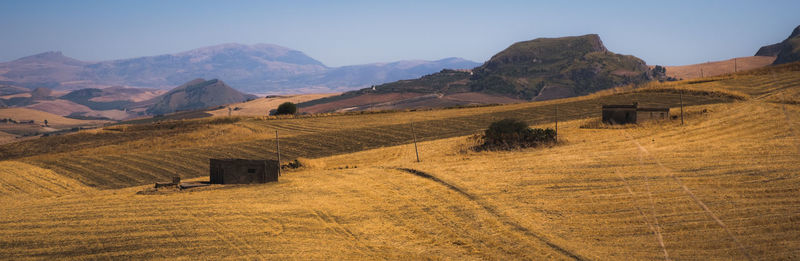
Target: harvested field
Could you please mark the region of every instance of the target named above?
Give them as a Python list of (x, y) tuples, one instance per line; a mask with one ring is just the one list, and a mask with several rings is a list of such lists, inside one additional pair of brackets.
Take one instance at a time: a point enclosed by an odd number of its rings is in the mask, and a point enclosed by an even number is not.
[(666, 74), (668, 76), (680, 79), (693, 79), (705, 77), (710, 77), (755, 69), (767, 66), (773, 63), (776, 57), (764, 56), (750, 56), (746, 57), (742, 57), (721, 61), (717, 61), (698, 64), (678, 66), (666, 66)]
[[(606, 93), (553, 101), (472, 108), (281, 119), (227, 117), (120, 126), (0, 146), (0, 186), (0, 200), (8, 204), (0, 216), (0, 259), (124, 259), (202, 257), (241, 259), (460, 259), (468, 260), (565, 259), (635, 260), (670, 259), (743, 259), (788, 260), (800, 258), (800, 190), (800, 106), (771, 100), (776, 93), (797, 93), (798, 72), (757, 75), (743, 75), (634, 92)], [(285, 172), (278, 183), (224, 186), (149, 195), (135, 194), (157, 181), (168, 181), (174, 175), (201, 180), (207, 175), (209, 157), (271, 158), (274, 152), (274, 130), (281, 132), (281, 150), (287, 160), (305, 156), (306, 167)], [(468, 136), (486, 127), (491, 121), (507, 117), (521, 118), (538, 127), (551, 127), (555, 105), (559, 105), (559, 145), (551, 147), (502, 152), (471, 152)], [(579, 128), (587, 122), (597, 120), (600, 104), (638, 102), (677, 108), (680, 96), (669, 88), (698, 90), (682, 95), (687, 119), (652, 122), (626, 128)], [(417, 164), (409, 126), (413, 120), (422, 161)], [(742, 94), (742, 100), (714, 94), (725, 91)], [(716, 92), (701, 92), (706, 86)]]

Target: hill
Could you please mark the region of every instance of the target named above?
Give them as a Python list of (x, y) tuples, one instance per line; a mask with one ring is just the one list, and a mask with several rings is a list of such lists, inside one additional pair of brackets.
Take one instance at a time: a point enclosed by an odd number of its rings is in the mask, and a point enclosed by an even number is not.
[[(231, 117), (118, 126), (0, 146), (0, 196), (8, 206), (0, 215), (0, 258), (92, 259), (171, 259), (194, 255), (233, 259), (529, 259), (630, 260), (795, 259), (800, 241), (798, 203), (798, 105), (771, 100), (773, 95), (798, 92), (799, 74), (796, 65), (698, 80), (648, 84), (637, 89), (620, 88), (586, 96), (540, 102), (475, 108), (270, 119), (262, 117)], [(207, 178), (209, 157), (273, 158), (276, 128), (282, 136), (280, 144), (286, 160), (307, 157), (304, 168), (285, 171), (278, 183), (222, 186), (186, 191), (160, 191), (157, 195), (135, 194), (173, 176)], [(485, 129), (489, 122), (507, 117), (523, 118), (536, 127), (551, 127), (556, 104), (559, 112), (559, 138), (562, 142), (556, 146), (503, 152), (470, 152), (470, 135)], [(633, 102), (673, 107), (671, 114), (678, 117), (682, 90), (686, 121), (672, 120), (615, 128), (583, 126), (598, 119), (601, 104)], [(414, 123), (421, 161), (416, 163), (410, 122)], [(739, 93), (740, 99), (725, 95)]]
[(676, 66), (664, 66), (666, 69), (666, 76), (678, 79), (691, 79), (716, 76), (751, 70), (770, 65), (774, 62), (775, 58), (774, 56), (749, 56), (747, 57), (741, 57), (720, 61), (715, 61), (697, 64)]
[[(582, 36), (555, 38), (541, 38), (514, 44), (494, 56), (480, 67), (473, 69), (474, 74), (470, 88), (474, 91), (493, 93), (524, 99), (547, 99), (568, 97), (586, 94), (620, 85), (645, 82), (651, 78), (649, 69), (642, 60), (635, 57), (615, 54), (606, 49), (598, 35), (591, 34)], [(548, 97), (547, 93), (557, 93)]]
[(258, 93), (320, 93), (351, 89), (403, 79), (414, 78), (446, 68), (470, 68), (478, 65), (476, 63), (456, 58), (451, 58), (434, 61), (402, 61), (391, 63), (379, 63), (331, 68), (299, 51), (271, 44), (248, 45), (231, 43), (199, 48), (180, 53), (96, 62), (84, 62), (67, 57), (59, 52), (49, 52), (26, 57), (13, 61), (0, 64), (0, 81), (29, 88), (42, 87), (64, 90), (70, 90), (91, 88), (100, 89), (115, 86), (167, 89), (195, 78), (213, 78), (224, 79), (240, 91)]
[(30, 92), (30, 90), (26, 88), (9, 84), (5, 84), (1, 82), (0, 83), (0, 96), (4, 96)]
[(332, 94), (309, 94), (297, 95), (275, 96), (269, 96), (265, 98), (259, 98), (245, 102), (230, 104), (223, 108), (208, 111), (206, 112), (214, 116), (228, 116), (229, 114), (233, 116), (264, 116), (268, 115), (269, 111), (277, 108), (281, 104), (285, 102), (300, 103), (311, 100), (323, 98), (339, 94), (338, 93), (334, 93)]
[[(553, 38), (541, 38), (514, 44), (494, 56), (482, 65), (471, 70), (445, 70), (413, 80), (403, 80), (345, 93), (338, 97), (333, 97), (301, 104), (306, 110), (317, 111), (333, 111), (352, 108), (363, 110), (377, 107), (395, 109), (422, 107), (440, 107), (495, 103), (509, 103), (530, 100), (545, 100), (583, 95), (605, 89), (627, 84), (642, 83), (652, 78), (650, 70), (644, 62), (636, 57), (615, 54), (607, 50), (597, 34), (571, 37)], [(456, 94), (474, 97), (466, 101), (455, 98)], [(402, 100), (391, 100), (386, 97), (392, 97), (402, 95)], [(386, 102), (397, 103), (386, 106)]]
[(255, 96), (242, 93), (232, 88), (220, 80), (214, 79), (207, 81), (203, 79), (195, 79), (173, 89), (155, 99), (155, 103), (147, 107), (147, 113), (152, 114), (162, 114), (185, 110), (193, 110), (229, 104), (241, 102), (257, 98)]
[(767, 46), (761, 47), (755, 55), (758, 56), (775, 56), (777, 57), (774, 62), (774, 64), (782, 64), (800, 61), (800, 26), (797, 26), (792, 32), (789, 37), (782, 42)]

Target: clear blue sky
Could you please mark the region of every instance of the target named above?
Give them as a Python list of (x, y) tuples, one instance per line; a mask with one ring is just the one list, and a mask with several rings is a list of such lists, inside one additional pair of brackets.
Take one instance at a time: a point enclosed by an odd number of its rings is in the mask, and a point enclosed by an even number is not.
[(800, 0), (752, 1), (399, 1), (117, 1), (30, 1), (2, 0), (0, 4), (0, 62), (51, 50), (59, 50), (68, 56), (83, 60), (104, 60), (172, 53), (215, 44), (234, 42), (249, 44), (260, 43), (273, 43), (302, 51), (329, 66), (336, 66), (410, 59), (437, 59), (454, 56), (482, 62), (514, 42), (543, 37), (553, 37), (598, 33), (611, 51), (639, 56), (650, 64), (679, 65), (753, 55), (760, 46), (781, 41), (800, 23)]

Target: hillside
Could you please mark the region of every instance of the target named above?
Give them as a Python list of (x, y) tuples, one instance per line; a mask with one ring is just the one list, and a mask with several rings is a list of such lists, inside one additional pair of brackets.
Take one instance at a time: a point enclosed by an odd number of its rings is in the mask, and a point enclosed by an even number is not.
[[(371, 113), (269, 120), (262, 117), (230, 117), (121, 126), (0, 146), (0, 196), (8, 205), (0, 217), (0, 258), (19, 259), (33, 256), (48, 259), (170, 259), (192, 255), (234, 259), (485, 259), (674, 260), (742, 259), (775, 260), (796, 259), (800, 241), (798, 203), (799, 105), (772, 100), (773, 96), (798, 92), (799, 73), (795, 65), (690, 81), (652, 83), (635, 90), (622, 88), (586, 96), (541, 102), (474, 108), (386, 113)], [(164, 191), (154, 195), (135, 194), (173, 176), (206, 178), (210, 157), (272, 158), (274, 154), (274, 132), (277, 128), (285, 161), (307, 156), (305, 168), (285, 171), (279, 182), (268, 184), (217, 186), (187, 191)], [(551, 127), (556, 104), (560, 114), (558, 146), (502, 152), (471, 152), (469, 135), (484, 129), (491, 121), (511, 116), (524, 119), (536, 127)], [(672, 106), (672, 115), (678, 116), (679, 90), (683, 90), (686, 124), (673, 120), (616, 128), (585, 128), (586, 123), (597, 120), (601, 104), (633, 102)], [(422, 162), (416, 163), (409, 122), (413, 123)]]
[(517, 98), (537, 100), (568, 97), (586, 94), (620, 85), (643, 82), (650, 79), (649, 69), (643, 61), (633, 56), (618, 55), (608, 51), (598, 36), (593, 34), (584, 36), (553, 38), (541, 38), (514, 44), (494, 56), (483, 65), (473, 70), (474, 74), (470, 88), (475, 91), (501, 94)]
[(228, 116), (229, 114), (233, 116), (264, 116), (268, 115), (270, 110), (276, 109), (281, 104), (287, 102), (291, 102), (295, 104), (336, 95), (339, 93), (333, 93), (331, 94), (311, 94), (297, 95), (275, 96), (271, 96), (264, 98), (259, 98), (245, 102), (230, 104), (223, 108), (208, 111), (206, 112), (214, 116)]
[[(482, 65), (471, 70), (445, 70), (416, 79), (399, 81), (345, 93), (339, 96), (301, 104), (308, 111), (335, 111), (345, 109), (365, 110), (370, 109), (396, 109), (442, 107), (498, 103), (512, 103), (530, 100), (546, 100), (584, 95), (601, 90), (621, 85), (646, 82), (652, 78), (649, 67), (641, 60), (632, 56), (614, 54), (606, 49), (597, 35), (554, 38), (541, 38), (514, 44), (494, 56)], [(466, 100), (458, 99), (456, 94), (466, 95), (474, 98)], [(398, 95), (402, 95), (401, 100), (390, 100), (387, 96), (396, 99)]]
[(777, 56), (773, 64), (782, 64), (800, 61), (800, 26), (797, 26), (792, 32), (787, 39), (779, 43), (774, 44), (762, 47), (758, 51), (755, 55), (758, 56)]
[(194, 110), (241, 102), (257, 98), (255, 96), (242, 93), (230, 87), (222, 81), (215, 79), (209, 80), (199, 79), (195, 79), (175, 88), (160, 96), (155, 98), (155, 103), (147, 107), (147, 114), (163, 114), (186, 110)]
[(770, 65), (775, 61), (775, 56), (749, 56), (747, 57), (741, 57), (720, 61), (715, 61), (697, 64), (676, 66), (664, 66), (666, 69), (666, 76), (678, 79), (691, 79), (716, 76), (738, 72), (746, 71), (755, 69)]
[(414, 78), (446, 68), (460, 69), (475, 67), (477, 63), (456, 58), (451, 58), (434, 61), (401, 61), (390, 63), (379, 63), (338, 67), (329, 67), (299, 51), (271, 44), (248, 45), (231, 43), (199, 48), (185, 52), (98, 62), (86, 62), (67, 57), (59, 52), (47, 52), (0, 64), (0, 82), (32, 88), (43, 87), (64, 90), (87, 89), (102, 89), (114, 86), (166, 89), (196, 78), (213, 78), (224, 79), (239, 91), (257, 93), (323, 93), (345, 90), (404, 79)]

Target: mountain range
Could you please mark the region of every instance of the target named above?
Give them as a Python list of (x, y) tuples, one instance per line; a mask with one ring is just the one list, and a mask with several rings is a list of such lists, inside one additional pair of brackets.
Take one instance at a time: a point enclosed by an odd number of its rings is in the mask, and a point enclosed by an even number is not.
[(0, 64), (0, 82), (10, 85), (29, 88), (44, 87), (57, 90), (70, 90), (86, 88), (100, 88), (119, 86), (167, 89), (197, 78), (224, 79), (239, 91), (254, 93), (279, 93), (334, 92), (399, 80), (417, 77), (447, 68), (457, 69), (475, 67), (478, 63), (458, 58), (450, 58), (434, 61), (424, 61), (418, 60), (336, 67), (329, 67), (299, 51), (271, 44), (246, 45), (232, 43), (201, 48), (179, 53), (108, 61), (94, 62), (81, 61), (65, 56), (60, 52), (47, 52)]

